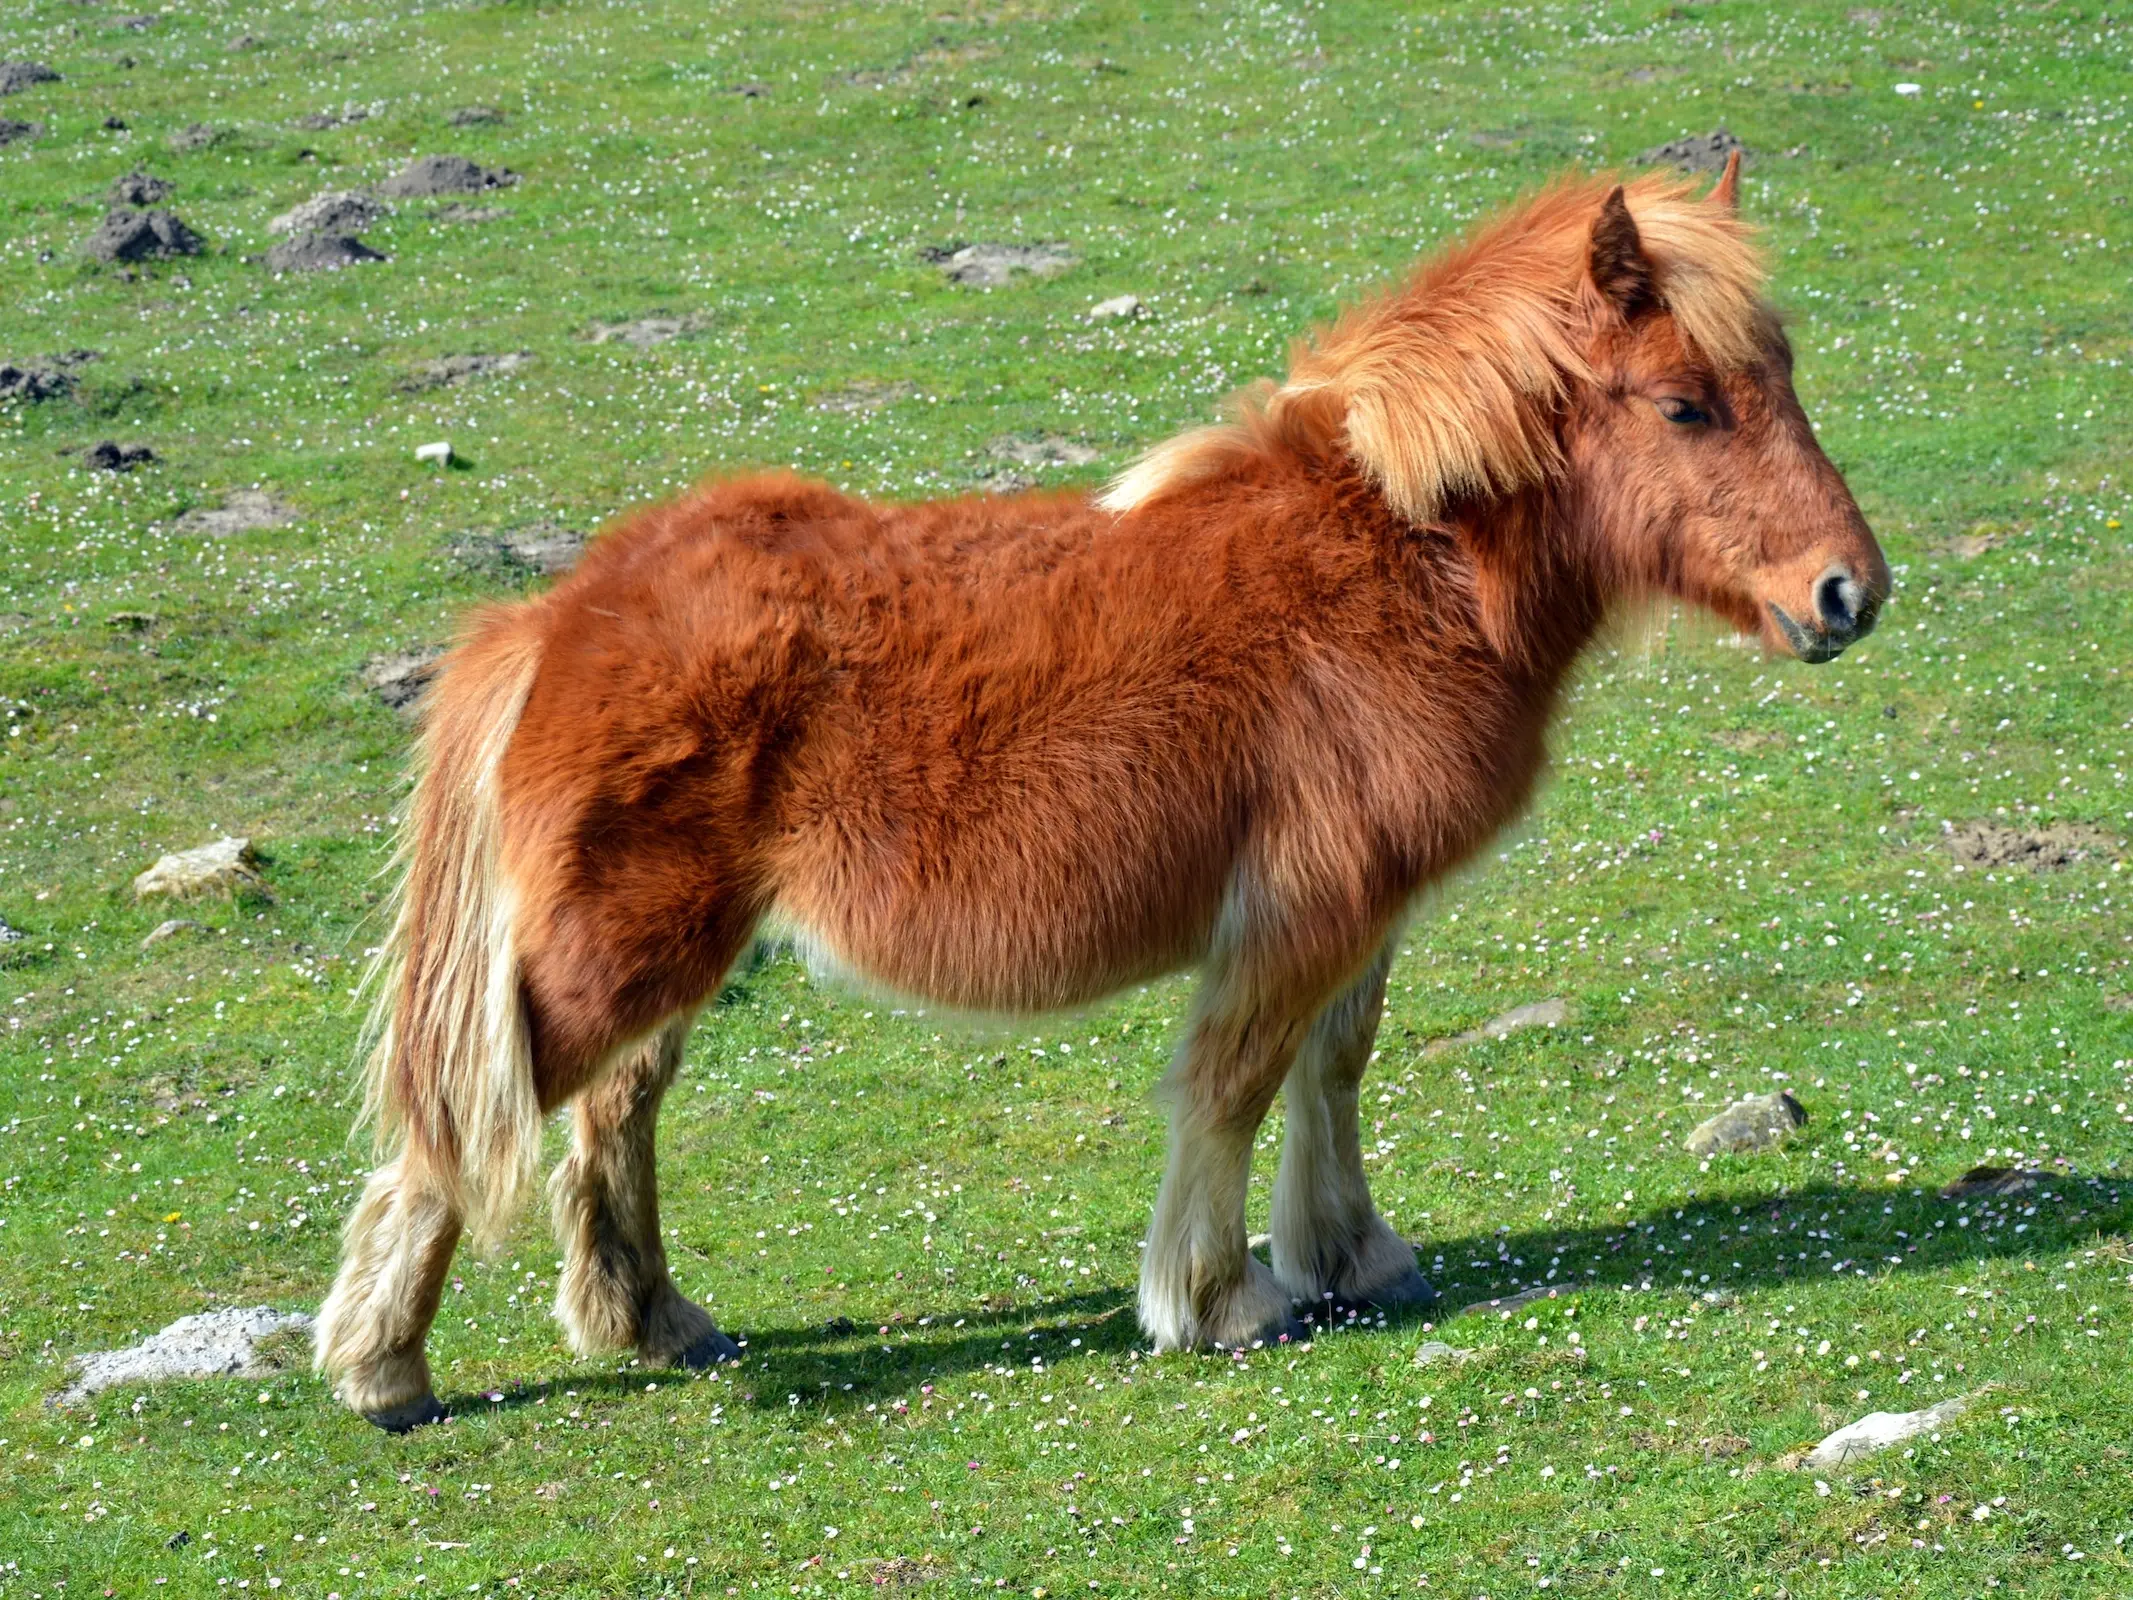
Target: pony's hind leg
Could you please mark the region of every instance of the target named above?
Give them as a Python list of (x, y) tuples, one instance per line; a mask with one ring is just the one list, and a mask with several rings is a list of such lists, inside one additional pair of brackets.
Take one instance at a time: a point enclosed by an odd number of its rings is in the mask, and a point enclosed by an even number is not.
[(1414, 1251), (1379, 1215), (1370, 1196), (1360, 1145), (1358, 1093), (1382, 1013), (1390, 944), (1369, 969), (1317, 1015), (1283, 1086), (1286, 1133), (1272, 1202), (1271, 1251), (1274, 1274), (1287, 1292), (1308, 1303), (1329, 1297), (1347, 1305), (1426, 1306), (1435, 1294), (1417, 1268)]
[(336, 1375), (343, 1402), (387, 1431), (402, 1432), (445, 1416), (434, 1395), (424, 1345), (462, 1228), (462, 1213), (455, 1189), (417, 1147), (411, 1146), (373, 1174), (346, 1227), (341, 1271), (318, 1316), (314, 1339), (321, 1368)]
[(704, 1367), (739, 1356), (738, 1346), (718, 1330), (708, 1313), (682, 1296), (671, 1282), (661, 1234), (656, 1186), (654, 1136), (660, 1102), (679, 1069), (692, 1016), (684, 1014), (625, 1052), (572, 1104), (572, 1150), (551, 1176), (549, 1190), (554, 1229), (565, 1258), (555, 1308), (573, 1349), (585, 1355), (634, 1346), (646, 1366)]

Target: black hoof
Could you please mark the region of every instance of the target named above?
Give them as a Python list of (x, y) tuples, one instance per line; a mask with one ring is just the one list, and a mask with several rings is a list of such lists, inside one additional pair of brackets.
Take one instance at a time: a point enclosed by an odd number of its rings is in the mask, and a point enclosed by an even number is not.
[(1426, 1312), (1435, 1307), (1439, 1299), (1437, 1292), (1418, 1270), (1410, 1269), (1405, 1276), (1371, 1293), (1368, 1297), (1355, 1303), (1360, 1307), (1385, 1311)]
[(445, 1420), (448, 1414), (433, 1394), (427, 1394), (414, 1401), (385, 1411), (364, 1413), (365, 1419), (374, 1425), (392, 1434), (405, 1434), (416, 1428)]
[(687, 1370), (705, 1370), (720, 1364), (740, 1361), (741, 1351), (737, 1343), (722, 1332), (714, 1329), (676, 1357), (675, 1365)]

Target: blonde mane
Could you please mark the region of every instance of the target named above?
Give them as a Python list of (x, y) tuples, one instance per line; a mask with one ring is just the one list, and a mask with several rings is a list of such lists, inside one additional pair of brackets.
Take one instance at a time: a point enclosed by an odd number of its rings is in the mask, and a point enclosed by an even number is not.
[[(1506, 493), (1542, 480), (1557, 463), (1548, 415), (1573, 382), (1590, 376), (1582, 345), (1598, 307), (1586, 265), (1593, 225), (1614, 181), (1603, 177), (1560, 184), (1426, 260), (1406, 282), (1351, 309), (1294, 349), (1286, 382), (1260, 381), (1235, 397), (1235, 421), (1187, 431), (1154, 447), (1108, 486), (1097, 503), (1119, 513), (1222, 471), (1270, 445), (1346, 446), (1398, 512), (1421, 523), (1461, 495)], [(1730, 206), (1710, 202), (1677, 178), (1643, 177), (1624, 187), (1658, 299), (1694, 348), (1723, 368), (1753, 359), (1763, 318), (1763, 264), (1751, 230)]]

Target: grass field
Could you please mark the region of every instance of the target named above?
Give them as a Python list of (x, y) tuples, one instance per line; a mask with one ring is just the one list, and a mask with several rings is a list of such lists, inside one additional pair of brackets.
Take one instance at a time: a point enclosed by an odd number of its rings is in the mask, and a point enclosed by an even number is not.
[[(2128, 23), (2092, 4), (1107, 5), (201, 4), (130, 22), (116, 3), (20, 0), (0, 20), (0, 53), (62, 74), (0, 98), (0, 117), (41, 125), (0, 151), (0, 362), (94, 349), (65, 396), (0, 407), (0, 917), (0, 1383), (0, 1595), (843, 1594), (935, 1584), (938, 1593), (1959, 1596), (2133, 1593), (2133, 1171), (2129, 741), (2133, 639)], [(1163, 1134), (1149, 1100), (1188, 982), (990, 1032), (830, 991), (770, 958), (705, 1015), (665, 1123), (666, 1220), (680, 1284), (750, 1341), (744, 1365), (697, 1378), (572, 1360), (547, 1316), (556, 1253), (536, 1215), (495, 1260), (462, 1260), (430, 1348), (452, 1422), (395, 1440), (344, 1413), (309, 1373), (125, 1389), (57, 1408), (67, 1361), (217, 1305), (315, 1306), (368, 1151), (347, 1141), (349, 1072), (407, 728), (359, 679), (374, 654), (442, 642), (467, 603), (533, 584), (494, 540), (545, 521), (580, 531), (711, 470), (779, 462), (889, 496), (1099, 477), (1281, 360), (1287, 339), (1483, 212), (1548, 178), (1725, 124), (1750, 146), (1745, 208), (1766, 227), (1808, 406), (1890, 553), (1898, 589), (1875, 637), (1815, 670), (1674, 623), (1592, 658), (1558, 736), (1556, 775), (1530, 823), (1424, 909), (1397, 970), (1365, 1130), (1377, 1193), (1451, 1306), (1541, 1284), (1563, 1293), (1510, 1314), (1336, 1329), (1305, 1347), (1234, 1358), (1147, 1355), (1130, 1300)], [(469, 223), (412, 200), (363, 235), (390, 259), (332, 273), (270, 274), (269, 217), (443, 151), (520, 174)], [(81, 256), (115, 177), (158, 174), (205, 253), (126, 268)], [(128, 891), (156, 856), (227, 832), (257, 840), (267, 892), (173, 908)], [(1787, 1454), (1862, 1413), (1977, 1395), (1959, 1423), (1840, 1475), (1788, 1470)], [(1783, 1084), (1814, 1118), (1783, 1150), (1699, 1162), (1680, 1138), (1720, 1104)], [(1074, 266), (987, 292), (950, 283), (922, 252), (972, 240), (1065, 245)], [(285, 525), (216, 536), (175, 519), (248, 488), (287, 503)], [(1428, 1043), (1547, 996), (1569, 1002), (1566, 1024), (1429, 1052)], [(2026, 1196), (1944, 1202), (1938, 1186), (1983, 1161), (2050, 1173)], [(523, 352), (509, 372), (410, 389), (426, 361)], [(693, 320), (686, 337), (642, 348), (590, 332), (649, 315)], [(78, 453), (104, 439), (153, 448), (154, 465), (97, 472)], [(2086, 841), (2057, 866), (2020, 859), (2020, 834)], [(1091, 306), (1125, 293), (1150, 316), (1091, 323)], [(1417, 1367), (1429, 1337), (1474, 1354)]]

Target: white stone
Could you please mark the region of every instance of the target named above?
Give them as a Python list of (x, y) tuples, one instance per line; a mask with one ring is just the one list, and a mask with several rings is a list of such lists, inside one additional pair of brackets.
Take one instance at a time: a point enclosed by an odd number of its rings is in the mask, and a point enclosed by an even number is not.
[(1091, 308), (1087, 315), (1090, 321), (1122, 319), (1137, 319), (1149, 315), (1148, 308), (1137, 296), (1129, 293), (1099, 303)]
[(1803, 1459), (1800, 1466), (1810, 1470), (1828, 1470), (1842, 1467), (1854, 1460), (1922, 1435), (1930, 1434), (1963, 1414), (1971, 1404), (1968, 1396), (1956, 1396), (1920, 1411), (1902, 1413), (1872, 1412), (1828, 1436)]
[(452, 460), (453, 451), (449, 441), (438, 441), (418, 446), (415, 452), (416, 460), (424, 462), (434, 462), (440, 465), (447, 465)]
[(137, 898), (164, 895), (182, 898), (205, 892), (232, 891), (240, 887), (265, 888), (256, 868), (250, 840), (242, 837), (225, 837), (187, 851), (166, 854), (135, 878), (132, 888)]
[(1920, 96), (1922, 92), (1922, 85), (1911, 82), (1903, 82), (1893, 85), (1894, 91), (1897, 95), (1908, 98), (1914, 98)]

